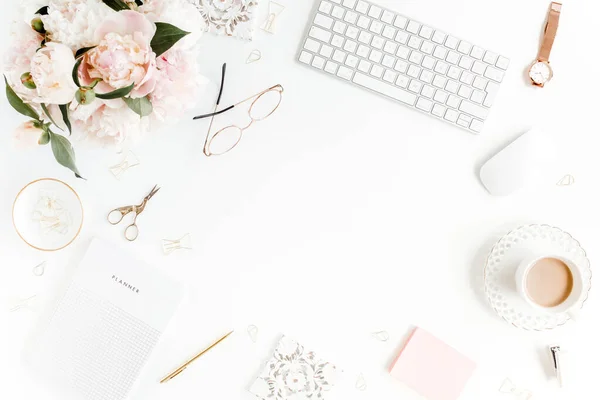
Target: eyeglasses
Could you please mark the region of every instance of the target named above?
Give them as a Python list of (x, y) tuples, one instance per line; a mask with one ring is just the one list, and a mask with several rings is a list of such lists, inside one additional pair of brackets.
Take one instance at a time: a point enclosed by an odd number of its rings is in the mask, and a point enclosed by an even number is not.
[[(200, 115), (193, 118), (196, 120), (210, 117), (211, 119), (205, 141), (203, 152), (208, 157), (215, 155), (221, 155), (230, 151), (241, 141), (244, 131), (250, 127), (254, 122), (262, 121), (274, 113), (278, 108), (282, 99), (283, 87), (278, 84), (237, 103), (218, 111), (217, 110), (219, 106), (224, 86), (226, 68), (226, 64), (222, 65), (222, 78), (218, 98), (213, 112), (208, 114)], [(235, 125), (229, 125), (219, 130), (213, 135), (211, 135), (212, 128), (215, 116), (222, 114), (240, 105), (249, 101), (253, 101), (247, 111), (250, 121), (246, 126), (242, 127)]]

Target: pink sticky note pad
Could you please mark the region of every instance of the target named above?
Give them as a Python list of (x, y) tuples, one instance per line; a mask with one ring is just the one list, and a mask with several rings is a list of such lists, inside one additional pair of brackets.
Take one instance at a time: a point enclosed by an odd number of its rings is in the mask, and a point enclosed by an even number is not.
[(422, 329), (418, 328), (415, 330), (393, 365), (390, 370), (390, 375), (402, 382), (429, 400), (457, 400), (476, 368), (476, 364), (453, 348)]

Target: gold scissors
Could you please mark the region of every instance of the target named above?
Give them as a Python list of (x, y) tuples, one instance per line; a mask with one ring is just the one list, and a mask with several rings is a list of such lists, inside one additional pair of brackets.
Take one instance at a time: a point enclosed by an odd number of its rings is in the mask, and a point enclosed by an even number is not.
[(137, 218), (145, 209), (147, 203), (161, 188), (155, 185), (151, 192), (144, 198), (141, 204), (122, 207), (112, 210), (108, 215), (107, 220), (113, 225), (117, 225), (123, 220), (125, 216), (131, 213), (135, 213), (133, 223), (126, 228), (124, 233), (125, 237), (128, 241), (134, 241), (138, 238), (139, 232), (137, 224)]

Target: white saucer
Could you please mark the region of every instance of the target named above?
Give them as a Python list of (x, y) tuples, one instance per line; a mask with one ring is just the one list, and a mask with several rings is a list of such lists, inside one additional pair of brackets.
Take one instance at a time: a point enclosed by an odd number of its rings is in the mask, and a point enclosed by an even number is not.
[(13, 223), (18, 235), (30, 246), (40, 251), (56, 251), (64, 248), (73, 242), (80, 233), (83, 223), (83, 208), (79, 196), (70, 186), (63, 182), (52, 178), (44, 178), (32, 182), (25, 186), (18, 194), (13, 205)]
[[(532, 254), (551, 254), (564, 257), (583, 267), (586, 284), (583, 291), (590, 293), (592, 272), (585, 252), (577, 241), (569, 234), (557, 228), (546, 225), (528, 225), (516, 229), (508, 233), (494, 246), (487, 259), (484, 272), (485, 282), (485, 291), (489, 302), (500, 317), (516, 327), (528, 330), (541, 331), (553, 329), (564, 324), (570, 320), (568, 313), (553, 314), (531, 307), (521, 296), (516, 289), (515, 275), (517, 267), (524, 258)], [(587, 294), (577, 307), (582, 307), (587, 299)]]

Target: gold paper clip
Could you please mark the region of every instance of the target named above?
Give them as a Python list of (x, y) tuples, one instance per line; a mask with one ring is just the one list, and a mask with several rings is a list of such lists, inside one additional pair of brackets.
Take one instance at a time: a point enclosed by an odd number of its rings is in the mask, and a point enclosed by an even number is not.
[(509, 394), (513, 395), (516, 400), (529, 400), (533, 397), (533, 393), (529, 390), (523, 389), (518, 388), (509, 378), (506, 378), (499, 390), (500, 393)]
[(30, 305), (30, 303), (33, 299), (37, 297), (37, 295), (33, 295), (28, 298), (19, 300), (17, 304), (10, 309), (9, 312), (15, 312), (21, 309), (26, 308)]
[(177, 250), (185, 249), (190, 250), (192, 249), (191, 238), (190, 234), (186, 234), (181, 238), (176, 240), (164, 239), (162, 241), (162, 246), (164, 254), (168, 255), (172, 253)]
[(133, 152), (129, 151), (128, 152), (124, 159), (119, 163), (109, 168), (110, 172), (114, 175), (117, 180), (120, 180), (124, 173), (131, 168), (138, 166), (140, 162)]
[(269, 33), (275, 33), (275, 23), (277, 18), (286, 8), (282, 5), (273, 1), (269, 2), (269, 15), (267, 19), (260, 28)]

